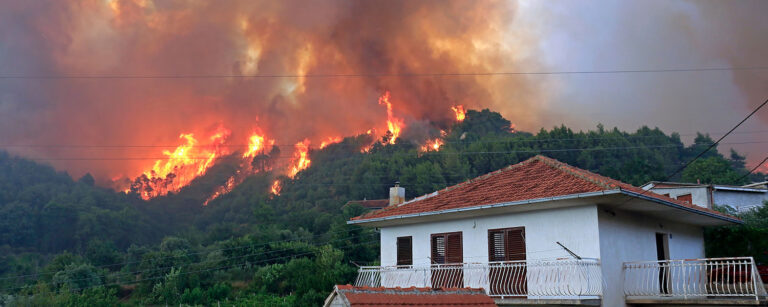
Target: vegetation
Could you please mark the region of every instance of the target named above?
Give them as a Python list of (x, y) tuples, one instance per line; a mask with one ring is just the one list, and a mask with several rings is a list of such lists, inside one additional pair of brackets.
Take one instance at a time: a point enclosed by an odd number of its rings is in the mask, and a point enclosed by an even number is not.
[[(361, 144), (369, 143), (366, 135), (347, 138), (342, 142), (311, 153), (312, 165), (292, 179), (272, 174), (265, 165), (268, 157), (258, 156), (253, 162), (264, 170), (250, 177), (231, 192), (201, 207), (202, 201), (236, 169), (224, 161), (178, 193), (144, 201), (135, 196), (96, 187), (90, 174), (76, 180), (49, 167), (0, 152), (0, 305), (114, 306), (119, 305), (212, 305), (218, 303), (240, 306), (265, 305), (288, 306), (318, 305), (334, 285), (352, 282), (358, 264), (376, 263), (378, 256), (378, 240), (375, 231), (347, 225), (345, 221), (364, 212), (363, 207), (342, 207), (348, 200), (387, 198), (388, 187), (398, 180), (410, 199), (523, 160), (539, 153), (637, 186), (651, 180), (662, 180), (714, 142), (708, 135), (698, 135), (693, 145), (685, 146), (678, 135), (644, 127), (632, 133), (598, 126), (595, 130), (577, 132), (563, 126), (532, 133), (511, 131), (510, 122), (490, 110), (468, 111), (466, 120), (450, 128), (441, 151), (421, 152), (420, 145), (403, 139), (394, 145), (375, 144), (367, 153), (360, 152)], [(766, 249), (766, 209), (745, 217), (747, 226), (714, 229), (707, 232), (708, 242), (736, 242), (727, 252), (716, 244), (708, 244), (709, 254), (757, 255)], [(714, 149), (682, 172), (678, 179), (692, 182), (740, 184), (748, 181), (743, 157), (732, 151), (727, 158)], [(279, 197), (269, 193), (272, 181), (279, 178), (283, 187)], [(756, 174), (750, 179), (759, 179), (764, 174)]]

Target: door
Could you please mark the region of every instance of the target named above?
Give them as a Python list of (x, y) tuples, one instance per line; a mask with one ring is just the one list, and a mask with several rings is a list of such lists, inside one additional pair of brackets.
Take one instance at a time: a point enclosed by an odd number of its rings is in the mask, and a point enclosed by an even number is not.
[(463, 261), (462, 232), (454, 232), (452, 233), (431, 234), (431, 258), (432, 262), (431, 277), (432, 288), (463, 288), (463, 280), (464, 278), (462, 265)]
[(668, 234), (662, 233), (656, 233), (656, 244), (657, 256), (659, 267), (659, 274), (658, 278), (659, 282), (659, 288), (660, 294), (670, 294), (670, 271), (668, 259), (669, 259)]
[(525, 296), (527, 293), (527, 281), (526, 276), (527, 272), (526, 263), (525, 227), (514, 227), (516, 228), (494, 229), (488, 231), (488, 242), (490, 269), (489, 271), (490, 295), (519, 296)]

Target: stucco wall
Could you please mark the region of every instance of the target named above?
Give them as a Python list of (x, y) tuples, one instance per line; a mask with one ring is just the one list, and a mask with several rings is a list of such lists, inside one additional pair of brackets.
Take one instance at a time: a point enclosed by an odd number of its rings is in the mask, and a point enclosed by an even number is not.
[(604, 291), (603, 306), (624, 306), (622, 267), (623, 262), (657, 260), (656, 245), (656, 233), (664, 233), (669, 234), (669, 259), (680, 259), (703, 258), (704, 254), (703, 229), (700, 227), (682, 224), (648, 217), (625, 211), (611, 210), (615, 215), (599, 208), (598, 212), (599, 224), (599, 236), (603, 276), (606, 287)]
[(549, 259), (559, 257), (570, 257), (567, 253), (554, 242), (560, 242), (583, 257), (598, 258), (600, 254), (598, 241), (597, 210), (595, 205), (586, 206), (483, 217), (461, 220), (445, 221), (381, 228), (381, 264), (385, 266), (396, 265), (396, 238), (402, 236), (412, 236), (414, 265), (430, 265), (430, 234), (461, 231), (463, 238), (463, 252), (464, 262), (488, 263), (488, 255), (487, 234), (489, 229), (525, 226), (527, 259)]
[(768, 193), (745, 192), (721, 190), (716, 190), (714, 193), (714, 204), (722, 206), (723, 205), (727, 205), (737, 209), (748, 208), (763, 205), (763, 202), (768, 200)]

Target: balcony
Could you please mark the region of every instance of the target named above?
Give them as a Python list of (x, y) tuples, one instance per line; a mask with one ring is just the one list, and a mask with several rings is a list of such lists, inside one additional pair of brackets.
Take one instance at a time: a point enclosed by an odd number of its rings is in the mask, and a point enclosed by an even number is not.
[(720, 258), (629, 262), (623, 264), (624, 286), (624, 293), (628, 303), (639, 304), (658, 304), (662, 303), (689, 304), (703, 304), (710, 305), (725, 304), (756, 305), (766, 302), (766, 291), (752, 257), (740, 257), (738, 258)]
[(482, 288), (498, 301), (522, 300), (529, 301), (534, 300), (542, 304), (552, 303), (556, 299), (559, 303), (578, 304), (598, 304), (602, 294), (602, 284), (600, 263), (599, 259), (583, 259), (579, 260), (537, 260), (482, 263), (469, 263), (417, 266), (360, 267), (355, 286), (386, 287), (412, 287), (457, 288), (465, 287)]

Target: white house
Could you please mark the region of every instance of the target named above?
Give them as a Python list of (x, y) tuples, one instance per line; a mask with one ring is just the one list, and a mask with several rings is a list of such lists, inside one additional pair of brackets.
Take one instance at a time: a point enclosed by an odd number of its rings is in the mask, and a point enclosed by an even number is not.
[[(729, 292), (728, 298), (756, 303), (764, 291), (751, 258), (704, 259), (703, 227), (742, 223), (737, 218), (648, 191), (541, 156), (536, 157), (451, 187), (402, 203), (403, 188), (391, 188), (390, 206), (352, 219), (347, 223), (379, 228), (381, 235), (381, 266), (360, 268), (356, 286), (391, 287), (482, 288), (501, 305), (540, 303), (553, 304), (623, 306), (627, 303), (657, 303), (673, 299), (713, 301), (709, 297)], [(719, 275), (724, 269), (732, 273)]]
[(702, 207), (713, 209), (713, 205), (724, 206), (729, 206), (739, 211), (746, 211), (763, 205), (768, 199), (768, 189), (762, 187), (762, 183), (740, 186), (705, 184), (697, 184), (674, 182), (662, 182), (652, 181), (642, 186), (643, 190), (648, 190)]

